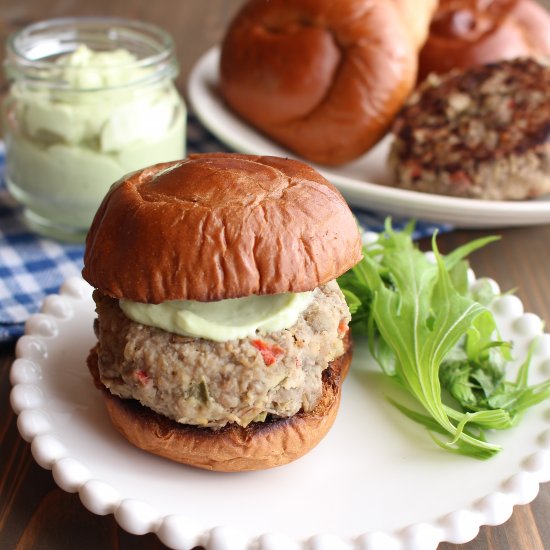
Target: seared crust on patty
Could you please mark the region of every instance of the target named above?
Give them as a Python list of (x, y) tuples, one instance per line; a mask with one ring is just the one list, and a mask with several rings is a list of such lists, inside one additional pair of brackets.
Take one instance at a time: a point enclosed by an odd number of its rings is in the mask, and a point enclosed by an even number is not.
[(550, 65), (530, 58), (520, 58), (509, 61), (503, 61), (448, 74), (442, 77), (431, 75), (409, 100), (397, 119), (394, 128), (395, 138), (390, 155), (390, 163), (395, 175), (395, 185), (414, 190), (474, 198), (506, 200), (531, 198), (550, 191)]
[(301, 411), (289, 418), (277, 419), (268, 416), (264, 422), (254, 422), (245, 428), (234, 424), (228, 425), (216, 431), (180, 424), (159, 414), (131, 399), (122, 399), (113, 395), (104, 387), (99, 378), (97, 346), (90, 351), (88, 365), (96, 386), (101, 389), (111, 421), (116, 428), (130, 443), (148, 452), (185, 464), (205, 469), (230, 472), (263, 469), (283, 465), (300, 457), (317, 445), (333, 424), (339, 407), (342, 383), (347, 373), (352, 358), (352, 346), (350, 336), (345, 336), (345, 353), (329, 365), (322, 374), (323, 390), (321, 399), (313, 410), (307, 413)]

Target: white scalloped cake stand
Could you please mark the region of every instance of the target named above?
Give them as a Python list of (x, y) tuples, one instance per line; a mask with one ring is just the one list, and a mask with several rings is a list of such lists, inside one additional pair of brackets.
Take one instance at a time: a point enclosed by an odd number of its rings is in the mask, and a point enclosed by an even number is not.
[[(92, 327), (94, 311), (90, 288), (82, 279), (69, 279), (59, 294), (47, 297), (41, 313), (28, 320), (26, 334), (19, 340), (11, 373), (11, 403), (18, 416), (18, 427), (39, 465), (52, 471), (56, 483), (67, 492), (78, 492), (83, 504), (95, 514), (113, 514), (122, 528), (136, 535), (154, 531), (163, 543), (173, 548), (188, 549), (200, 544), (211, 550), (249, 549), (266, 550), (352, 550), (424, 550), (436, 547), (441, 540), (462, 543), (475, 537), (481, 524), (499, 525), (509, 517), (515, 504), (529, 503), (538, 493), (539, 483), (550, 479), (550, 406), (542, 404), (529, 412), (518, 427), (490, 438), (504, 446), (504, 452), (485, 462), (445, 453), (433, 444), (424, 430), (406, 419), (389, 404), (384, 396), (394, 391), (368, 358), (364, 344), (359, 341), (350, 375), (344, 385), (342, 406), (333, 429), (313, 451), (291, 465), (263, 472), (224, 474), (194, 470), (139, 451), (120, 438), (108, 421), (99, 392), (95, 389), (84, 364), (87, 352), (94, 342)], [(533, 338), (541, 334), (533, 361), (532, 381), (550, 377), (550, 334), (541, 335), (542, 320), (524, 311), (520, 300), (512, 295), (496, 299), (493, 308), (503, 335), (514, 340), (516, 353), (522, 357)]]

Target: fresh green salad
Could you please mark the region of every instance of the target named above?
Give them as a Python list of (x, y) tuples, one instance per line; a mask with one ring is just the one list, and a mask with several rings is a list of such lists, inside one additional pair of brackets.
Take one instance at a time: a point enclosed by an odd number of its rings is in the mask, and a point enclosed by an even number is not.
[(512, 362), (512, 344), (500, 339), (495, 320), (487, 305), (495, 296), (490, 292), (479, 292), (474, 296), (469, 286), (467, 255), (496, 239), (491, 237), (473, 241), (444, 256), (439, 253), (434, 235), (432, 245), (434, 261), (419, 250), (412, 240), (413, 223), (400, 233), (392, 229), (391, 222), (387, 220), (385, 230), (377, 241), (365, 247), (363, 260), (338, 280), (352, 314), (353, 333), (366, 335), (371, 353), (385, 373), (412, 395), (419, 407), (411, 408), (391, 399), (392, 403), (409, 418), (427, 427), (435, 442), (446, 450), (482, 459), (488, 458), (500, 451), (501, 447), (486, 440), (487, 430), (508, 428), (516, 424), (525, 410), (550, 396), (550, 380), (536, 385), (527, 385), (532, 348), (512, 382), (506, 378), (507, 366)]

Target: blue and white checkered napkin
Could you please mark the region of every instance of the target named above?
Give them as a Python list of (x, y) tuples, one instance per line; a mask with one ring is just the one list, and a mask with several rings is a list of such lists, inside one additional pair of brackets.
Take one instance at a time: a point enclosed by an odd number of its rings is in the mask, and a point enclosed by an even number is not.
[[(39, 237), (28, 231), (20, 219), (20, 210), (7, 192), (3, 177), (5, 162), (4, 149), (0, 142), (0, 343), (9, 341), (21, 335), (24, 329), (24, 323), (29, 316), (39, 310), (42, 302), (47, 295), (58, 291), (61, 284), (67, 277), (80, 274), (82, 268), (83, 246), (79, 245), (60, 243), (50, 239)], [(203, 128), (191, 114), (188, 124), (188, 152), (208, 152), (229, 150), (225, 146)], [(374, 231), (382, 230), (385, 215), (376, 213), (353, 209), (362, 227)], [(432, 234), (437, 225), (417, 223), (415, 238), (419, 238)], [(404, 225), (405, 220), (394, 220), (394, 227), (398, 228)]]

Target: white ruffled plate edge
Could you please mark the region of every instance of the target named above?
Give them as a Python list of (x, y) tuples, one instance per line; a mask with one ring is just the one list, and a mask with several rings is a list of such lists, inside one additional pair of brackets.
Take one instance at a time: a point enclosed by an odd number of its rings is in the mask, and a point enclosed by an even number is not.
[[(30, 443), (33, 456), (41, 467), (52, 470), (54, 480), (61, 489), (71, 493), (78, 493), (82, 502), (88, 510), (99, 515), (113, 514), (119, 525), (130, 533), (139, 535), (154, 532), (164, 544), (175, 549), (189, 549), (199, 545), (211, 550), (255, 549), (259, 550), (424, 550), (437, 547), (440, 542), (464, 543), (474, 539), (482, 525), (500, 525), (510, 517), (515, 505), (529, 503), (537, 496), (540, 483), (550, 480), (550, 418), (546, 429), (538, 438), (540, 449), (523, 460), (521, 470), (502, 482), (499, 490), (478, 500), (468, 509), (457, 510), (442, 517), (432, 523), (415, 523), (395, 532), (371, 531), (361, 535), (350, 542), (332, 535), (314, 534), (304, 543), (283, 535), (269, 532), (251, 540), (240, 532), (229, 527), (216, 526), (200, 532), (189, 517), (175, 515), (161, 516), (147, 503), (141, 500), (124, 498), (110, 485), (92, 477), (91, 472), (77, 460), (67, 455), (62, 442), (52, 434), (48, 419), (41, 411), (43, 396), (37, 380), (40, 375), (39, 359), (47, 356), (48, 339), (57, 335), (57, 319), (68, 319), (73, 313), (74, 303), (88, 299), (90, 292), (90, 286), (80, 278), (70, 278), (62, 285), (59, 295), (52, 295), (47, 298), (40, 313), (31, 317), (26, 324), (25, 336), (21, 337), (16, 346), (16, 359), (11, 367), (10, 378), (13, 388), (10, 395), (11, 405), (18, 417), (18, 428), (23, 439)], [(541, 334), (536, 355), (545, 358), (544, 372), (550, 373), (550, 334), (542, 334), (542, 323), (539, 317), (530, 313), (524, 313), (521, 301), (516, 296), (506, 295), (497, 299), (492, 306), (495, 315), (511, 322), (516, 333), (531, 339)], [(499, 286), (491, 281), (496, 290)]]

